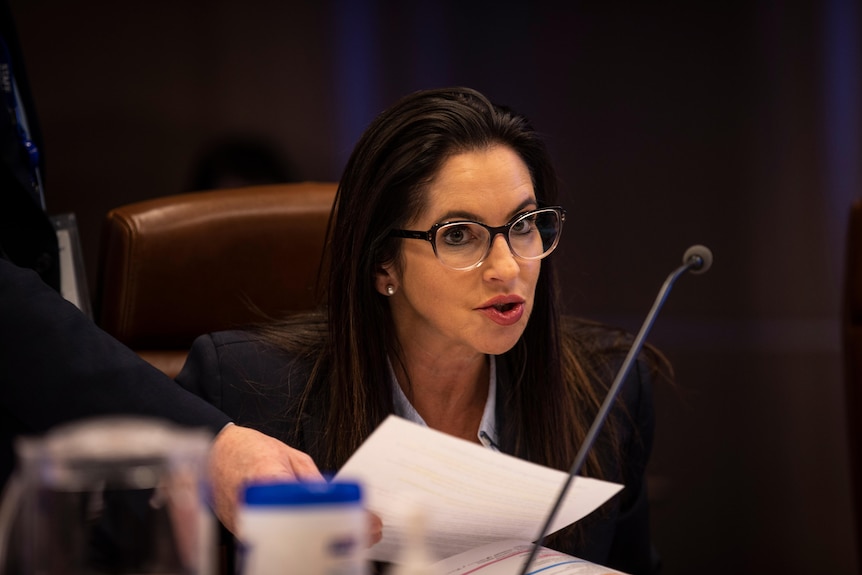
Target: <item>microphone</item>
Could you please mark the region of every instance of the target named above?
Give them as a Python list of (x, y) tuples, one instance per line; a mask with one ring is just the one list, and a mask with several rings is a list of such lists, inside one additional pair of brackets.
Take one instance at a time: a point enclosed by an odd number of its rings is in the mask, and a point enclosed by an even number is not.
[(575, 477), (580, 471), (593, 444), (605, 421), (622, 386), (643, 346), (645, 340), (675, 281), (686, 272), (701, 274), (709, 270), (713, 260), (712, 252), (704, 245), (693, 245), (684, 252), (682, 265), (672, 272), (667, 278), (661, 288), (614, 380), (576, 456), (567, 478), (521, 570), (519, 575), (526, 575), (544, 540)]
[(712, 252), (706, 246), (700, 245), (693, 245), (684, 252), (683, 259), (683, 263), (689, 266), (687, 270), (694, 274), (702, 274), (709, 270), (712, 264), (713, 258)]

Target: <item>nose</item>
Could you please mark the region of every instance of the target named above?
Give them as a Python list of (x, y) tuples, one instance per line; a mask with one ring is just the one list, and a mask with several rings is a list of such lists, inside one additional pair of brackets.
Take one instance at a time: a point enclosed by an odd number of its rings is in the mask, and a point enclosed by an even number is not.
[(483, 263), (485, 280), (496, 280), (509, 281), (517, 277), (520, 272), (520, 265), (511, 250), (504, 234), (498, 234), (493, 238), (488, 256)]

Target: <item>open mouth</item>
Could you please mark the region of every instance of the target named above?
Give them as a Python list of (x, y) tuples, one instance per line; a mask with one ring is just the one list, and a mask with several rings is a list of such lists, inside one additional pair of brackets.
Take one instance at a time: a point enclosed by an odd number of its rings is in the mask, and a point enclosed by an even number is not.
[(491, 321), (502, 326), (510, 326), (519, 322), (525, 313), (525, 302), (521, 301), (512, 301), (506, 302), (500, 301), (477, 309), (485, 315)]

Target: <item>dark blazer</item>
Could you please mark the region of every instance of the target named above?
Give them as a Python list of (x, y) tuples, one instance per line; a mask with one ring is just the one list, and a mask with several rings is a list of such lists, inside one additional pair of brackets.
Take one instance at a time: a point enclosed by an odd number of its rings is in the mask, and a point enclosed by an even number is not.
[(206, 402), (180, 388), (176, 383), (99, 328), (74, 306), (45, 284), (35, 272), (15, 266), (0, 256), (0, 407), (0, 481), (5, 482), (14, 464), (13, 439), (21, 434), (39, 434), (60, 423), (103, 414), (130, 414), (159, 417), (185, 425), (207, 427), (216, 433), (231, 419)]
[[(322, 432), (322, 414), (312, 410), (302, 415), (297, 413), (297, 399), (304, 389), (310, 368), (309, 359), (293, 357), (260, 341), (251, 332), (229, 331), (200, 336), (194, 343), (187, 361), (177, 380), (185, 388), (199, 395), (235, 419), (238, 424), (249, 426), (275, 437), (319, 460), (318, 442)], [(624, 462), (611, 462), (610, 480), (624, 483), (625, 489), (604, 506), (582, 521), (585, 528), (586, 542), (569, 537), (553, 546), (573, 555), (632, 573), (653, 573), (657, 564), (650, 544), (648, 510), (644, 472), (651, 447), (654, 421), (650, 381), (641, 364), (631, 374), (621, 393), (621, 405), (614, 417), (626, 456)], [(504, 395), (510, 378), (503, 361), (498, 361), (498, 420), (506, 417)], [(624, 354), (616, 351), (611, 366), (618, 365)], [(298, 416), (302, 418), (299, 434), (294, 433)], [(615, 375), (608, 370), (607, 386)], [(503, 452), (510, 446), (501, 445)]]

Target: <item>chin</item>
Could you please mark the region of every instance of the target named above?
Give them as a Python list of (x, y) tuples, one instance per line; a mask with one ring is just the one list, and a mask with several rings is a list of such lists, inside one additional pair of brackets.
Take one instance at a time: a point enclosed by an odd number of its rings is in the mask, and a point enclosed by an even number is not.
[(522, 329), (515, 338), (507, 338), (494, 342), (490, 342), (484, 353), (491, 355), (501, 355), (509, 351), (514, 348), (523, 333)]

